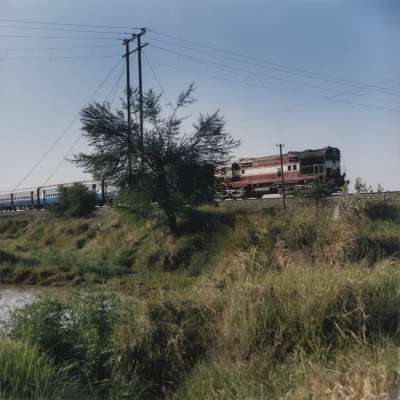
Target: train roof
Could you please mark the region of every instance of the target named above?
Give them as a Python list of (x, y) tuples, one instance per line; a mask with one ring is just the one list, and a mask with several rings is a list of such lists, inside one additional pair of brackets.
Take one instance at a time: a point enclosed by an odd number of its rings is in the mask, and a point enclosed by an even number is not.
[[(286, 158), (289, 157), (296, 157), (300, 158), (317, 157), (324, 156), (328, 152), (332, 152), (336, 154), (340, 154), (340, 150), (335, 147), (327, 146), (322, 148), (316, 149), (308, 149), (301, 151), (290, 151), (282, 155)], [(271, 161), (275, 160), (281, 156), (277, 153), (276, 155), (264, 156), (244, 158), (241, 158), (235, 161), (241, 163), (245, 162), (260, 161)]]
[(0, 194), (17, 193), (21, 193), (33, 191), (37, 190), (38, 188), (41, 189), (51, 188), (55, 187), (68, 185), (72, 185), (76, 183), (87, 184), (93, 183), (98, 181), (92, 180), (86, 180), (82, 181), (77, 181), (62, 183), (55, 184), (42, 186), (37, 186), (33, 187), (23, 188), (15, 190), (0, 190)]

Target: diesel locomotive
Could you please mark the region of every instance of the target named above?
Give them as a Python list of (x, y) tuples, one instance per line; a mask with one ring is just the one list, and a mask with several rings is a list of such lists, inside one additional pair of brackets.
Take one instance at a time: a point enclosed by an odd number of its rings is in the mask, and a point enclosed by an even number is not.
[(282, 173), (286, 189), (289, 192), (294, 189), (315, 182), (325, 182), (331, 186), (333, 192), (338, 191), (345, 183), (345, 174), (341, 172), (341, 164), (340, 149), (328, 146), (320, 149), (312, 149), (301, 151), (291, 151), (282, 155), (282, 161), (280, 155), (276, 155), (250, 158), (242, 158), (234, 162), (230, 165), (218, 169), (217, 174), (223, 187), (224, 197), (261, 197), (268, 194), (280, 193), (282, 185)]

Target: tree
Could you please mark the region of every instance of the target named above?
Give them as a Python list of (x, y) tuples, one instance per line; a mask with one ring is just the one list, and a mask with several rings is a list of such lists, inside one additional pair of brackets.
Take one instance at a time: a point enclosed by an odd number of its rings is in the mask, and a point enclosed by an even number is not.
[(96, 206), (96, 194), (92, 192), (85, 186), (79, 183), (75, 183), (72, 187), (60, 186), (59, 189), (59, 203), (54, 206), (53, 210), (60, 215), (64, 215), (74, 217), (78, 217), (90, 215), (95, 210)]
[[(122, 110), (113, 113), (108, 104), (94, 103), (83, 109), (81, 113), (84, 134), (93, 150), (92, 154), (76, 154), (73, 161), (97, 178), (105, 178), (114, 183), (121, 189), (143, 193), (145, 197), (158, 204), (167, 217), (171, 230), (177, 230), (177, 215), (186, 208), (213, 199), (215, 194), (215, 168), (225, 164), (229, 161), (232, 150), (239, 145), (240, 141), (234, 139), (225, 129), (225, 121), (218, 110), (212, 114), (201, 115), (193, 125), (191, 133), (183, 132), (182, 124), (185, 118), (178, 116), (178, 112), (196, 101), (192, 96), (194, 88), (191, 84), (187, 90), (183, 91), (178, 97), (171, 113), (164, 117), (159, 95), (150, 89), (144, 96), (144, 116), (146, 123), (144, 134), (144, 171), (142, 168), (140, 135), (137, 122), (132, 124), (132, 131), (128, 133)], [(133, 91), (133, 108), (134, 120), (138, 121), (138, 93)]]

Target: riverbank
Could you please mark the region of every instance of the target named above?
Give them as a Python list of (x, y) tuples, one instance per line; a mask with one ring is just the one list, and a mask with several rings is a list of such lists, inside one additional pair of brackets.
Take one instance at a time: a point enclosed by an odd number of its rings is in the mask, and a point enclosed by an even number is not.
[[(34, 220), (9, 224), (0, 229), (0, 248), (10, 256), (8, 268), (52, 269), (58, 273), (81, 273), (81, 281), (61, 298), (51, 291), (14, 314), (8, 336), (1, 339), (0, 370), (14, 371), (0, 386), (13, 389), (2, 393), (4, 398), (75, 398), (118, 398), (194, 400), (269, 399), (388, 399), (397, 386), (400, 267), (400, 215), (374, 206), (373, 213), (354, 214), (354, 206), (334, 218), (332, 210), (299, 205), (284, 214), (272, 208), (203, 207), (180, 222), (180, 232), (172, 236), (156, 218), (143, 223), (107, 209), (88, 219), (63, 220), (41, 215)], [(23, 396), (21, 382), (32, 382), (30, 395)], [(63, 255), (55, 257), (57, 263), (43, 263), (51, 253)], [(23, 366), (29, 361), (36, 368), (28, 371)], [(101, 261), (103, 273), (92, 269)]]

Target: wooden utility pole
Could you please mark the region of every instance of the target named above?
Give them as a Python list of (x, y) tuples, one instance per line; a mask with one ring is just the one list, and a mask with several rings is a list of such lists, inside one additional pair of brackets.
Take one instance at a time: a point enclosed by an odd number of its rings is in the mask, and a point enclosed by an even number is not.
[[(141, 45), (141, 36), (146, 33), (146, 29), (142, 28), (140, 33), (136, 34), (132, 34), (130, 38), (124, 40), (123, 44), (125, 45), (125, 52), (124, 56), (126, 61), (127, 93), (127, 112), (128, 134), (128, 168), (129, 180), (128, 184), (131, 191), (133, 187), (132, 152), (132, 125), (131, 96), (132, 94), (130, 80), (130, 55), (134, 52), (138, 52), (138, 63), (139, 85), (139, 117), (140, 121), (139, 125), (140, 133), (140, 140), (141, 162), (142, 176), (144, 173), (144, 123), (143, 100), (143, 89), (142, 68), (141, 51), (147, 44)], [(129, 43), (137, 39), (138, 44), (136, 49), (130, 52)]]
[(126, 84), (127, 106), (127, 115), (128, 137), (128, 141), (127, 145), (128, 149), (127, 153), (128, 163), (128, 184), (129, 190), (133, 190), (133, 182), (132, 159), (132, 128), (131, 105), (131, 95), (130, 72), (130, 52), (129, 45), (132, 40), (134, 40), (134, 34), (132, 37), (124, 40), (123, 44), (125, 45), (125, 55), (124, 55), (126, 63)]
[(285, 184), (283, 166), (283, 158), (282, 149), (284, 146), (284, 144), (278, 144), (275, 146), (279, 147), (280, 151), (280, 158), (281, 172), (282, 190), (282, 200), (283, 208), (285, 211), (286, 207), (286, 197)]
[(137, 46), (138, 66), (138, 70), (139, 92), (139, 105), (140, 127), (141, 153), (141, 162), (142, 174), (144, 174), (144, 131), (143, 98), (143, 90), (142, 67), (142, 61), (141, 54), (142, 48), (148, 44), (141, 45), (141, 36), (146, 33), (146, 29), (142, 28), (141, 32), (137, 36)]

